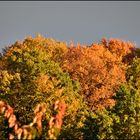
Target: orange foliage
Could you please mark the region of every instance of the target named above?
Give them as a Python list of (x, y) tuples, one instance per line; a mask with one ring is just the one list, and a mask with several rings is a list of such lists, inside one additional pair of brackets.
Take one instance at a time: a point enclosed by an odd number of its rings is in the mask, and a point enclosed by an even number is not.
[(103, 38), (101, 41), (102, 45), (103, 43), (105, 47), (114, 55), (116, 55), (119, 60), (125, 62), (125, 63), (129, 63), (130, 59), (131, 61), (132, 59), (135, 55), (134, 53), (135, 49), (135, 44), (131, 42), (128, 41), (128, 42), (118, 39), (112, 39), (112, 38), (108, 40), (107, 40)]
[(64, 70), (69, 72), (72, 79), (79, 80), (81, 84), (82, 89), (80, 93), (82, 95), (86, 98), (85, 99), (92, 110), (94, 110), (98, 108), (111, 107), (115, 105), (115, 101), (111, 97), (116, 94), (115, 93), (118, 87), (121, 83), (125, 82), (125, 71), (126, 65), (122, 62), (122, 58), (129, 54), (130, 53), (131, 54), (134, 47), (131, 43), (127, 43), (119, 40), (116, 40), (110, 39), (108, 44), (104, 38), (101, 43), (97, 44), (94, 44), (88, 47), (83, 47), (78, 44), (76, 47), (70, 47), (68, 51), (65, 55), (63, 59), (63, 66), (62, 66)]

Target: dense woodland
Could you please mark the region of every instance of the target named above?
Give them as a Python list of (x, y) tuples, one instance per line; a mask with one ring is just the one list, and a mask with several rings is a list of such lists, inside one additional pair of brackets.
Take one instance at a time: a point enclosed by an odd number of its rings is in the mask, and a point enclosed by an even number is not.
[(91, 139), (95, 140), (106, 139), (140, 139), (140, 49), (134, 43), (117, 39), (101, 39), (98, 43), (94, 43), (90, 45), (81, 45), (78, 43), (75, 45), (71, 42), (69, 46), (66, 42), (62, 42), (39, 35), (34, 38), (29, 36), (22, 41), (18, 41), (10, 46), (4, 48), (0, 56), (0, 139), (82, 139)]

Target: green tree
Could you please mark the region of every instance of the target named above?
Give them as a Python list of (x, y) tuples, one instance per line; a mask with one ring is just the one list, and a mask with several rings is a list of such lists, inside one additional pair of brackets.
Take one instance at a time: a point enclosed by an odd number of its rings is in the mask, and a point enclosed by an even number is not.
[[(58, 58), (57, 51), (56, 52), (57, 56), (51, 51), (59, 50), (57, 47), (59, 43), (56, 43), (56, 49), (55, 47), (55, 41), (53, 41), (54, 45), (50, 46), (46, 44), (47, 40), (39, 36), (34, 39), (30, 38), (26, 38), (23, 42), (17, 42), (5, 50), (1, 58), (0, 62), (1, 66), (0, 73), (0, 99), (6, 101), (9, 105), (13, 107), (18, 120), (22, 124), (27, 124), (32, 121), (33, 111), (35, 106), (39, 103), (43, 102), (47, 103), (48, 109), (47, 107), (46, 123), (52, 115), (53, 104), (57, 99), (64, 100), (66, 104), (66, 111), (62, 128), (62, 135), (61, 133), (60, 137), (81, 137), (82, 135), (80, 129), (83, 125), (85, 108), (84, 103), (82, 97), (78, 94), (79, 88), (80, 90), (80, 85), (77, 81), (71, 80), (68, 73), (62, 71), (59, 65), (56, 61), (51, 58)], [(46, 129), (46, 124), (44, 124), (44, 134)], [(63, 132), (67, 132), (65, 135)]]

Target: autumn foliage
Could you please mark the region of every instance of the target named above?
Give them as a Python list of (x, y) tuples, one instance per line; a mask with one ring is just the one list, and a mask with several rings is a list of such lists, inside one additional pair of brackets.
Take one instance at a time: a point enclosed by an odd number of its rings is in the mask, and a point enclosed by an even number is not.
[[(44, 103), (38, 104), (35, 109), (34, 112), (35, 116), (33, 120), (30, 124), (21, 126), (20, 122), (18, 122), (16, 116), (15, 117), (13, 108), (6, 103), (2, 101), (0, 101), (0, 115), (4, 115), (3, 116), (5, 120), (8, 124), (8, 128), (10, 129), (11, 127), (12, 131), (7, 134), (9, 136), (6, 138), (11, 139), (34, 139), (40, 136), (37, 135), (42, 135), (42, 124), (44, 118), (45, 120), (45, 114), (47, 110), (47, 105)], [(64, 116), (65, 110), (65, 103), (60, 101), (56, 101), (54, 106), (54, 110), (58, 110), (58, 113), (54, 116), (51, 117), (49, 123), (48, 121), (48, 125), (49, 129), (47, 133), (48, 133), (48, 137), (45, 138), (49, 139), (53, 139), (57, 137), (57, 134), (55, 130), (56, 129), (60, 131), (62, 124), (62, 120)]]
[(140, 84), (139, 79), (140, 59), (139, 61), (140, 53), (139, 48), (136, 48), (134, 43), (125, 41), (118, 39), (107, 39), (103, 38), (100, 42), (89, 45), (82, 45), (78, 43), (75, 45), (71, 42), (70, 46), (67, 42), (62, 42), (39, 35), (34, 38), (29, 36), (22, 41), (18, 41), (8, 47), (4, 48), (0, 56), (0, 135), (0, 139), (96, 139), (123, 139), (127, 138), (140, 139), (140, 129), (139, 125), (140, 121), (139, 103), (140, 99)]
[(120, 40), (115, 40), (112, 39), (107, 42), (107, 40), (103, 39), (102, 39), (101, 43), (97, 44), (91, 44), (93, 45), (87, 47), (83, 47), (78, 45), (75, 46), (77, 47), (70, 47), (67, 53), (65, 54), (63, 62), (63, 66), (62, 66), (64, 70), (69, 72), (72, 79), (80, 81), (82, 88), (80, 95), (83, 95), (88, 103), (88, 104), (92, 110), (94, 110), (98, 108), (104, 108), (111, 107), (115, 105), (115, 101), (111, 97), (114, 96), (116, 91), (121, 83), (125, 82), (125, 72), (126, 66), (124, 62), (123, 64), (123, 57), (124, 59), (127, 55), (132, 53), (132, 49), (135, 46), (131, 43), (124, 42)]

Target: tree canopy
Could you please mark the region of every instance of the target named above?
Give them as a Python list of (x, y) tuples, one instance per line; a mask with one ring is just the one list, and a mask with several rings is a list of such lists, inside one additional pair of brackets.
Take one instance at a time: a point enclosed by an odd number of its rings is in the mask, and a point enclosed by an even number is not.
[(8, 47), (4, 48), (0, 56), (0, 135), (0, 139), (96, 139), (140, 139), (140, 58), (140, 50), (131, 42), (113, 38), (107, 39), (103, 38), (100, 42), (87, 45), (82, 45), (78, 43), (75, 45), (71, 42), (70, 46), (68, 43), (55, 40), (51, 38), (46, 38), (40, 35), (33, 38), (29, 36), (22, 41), (18, 41)]

